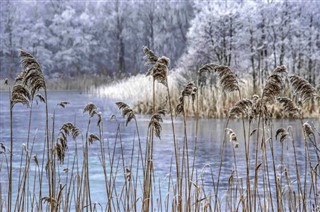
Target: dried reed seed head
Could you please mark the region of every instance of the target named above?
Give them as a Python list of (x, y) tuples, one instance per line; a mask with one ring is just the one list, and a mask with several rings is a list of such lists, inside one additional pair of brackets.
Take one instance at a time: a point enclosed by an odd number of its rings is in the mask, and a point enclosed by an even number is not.
[(283, 75), (288, 73), (287, 70), (287, 68), (283, 65), (279, 66), (277, 66), (273, 71), (274, 74)]
[(159, 59), (151, 69), (150, 72), (151, 76), (152, 74), (153, 79), (161, 83), (166, 86), (167, 86), (167, 78), (168, 68), (166, 64), (165, 63), (161, 63), (164, 61), (159, 62)]
[(184, 110), (184, 105), (183, 101), (179, 101), (181, 102), (176, 106), (176, 110), (174, 111), (176, 111), (176, 115), (177, 115), (183, 112)]
[(306, 121), (303, 125), (304, 132), (305, 132), (307, 136), (313, 135), (314, 137), (314, 134), (312, 126), (307, 122)]
[(230, 109), (229, 113), (230, 117), (237, 117), (241, 115), (248, 115), (250, 111), (251, 112), (253, 105), (252, 101), (249, 99), (243, 99), (239, 101)]
[(265, 86), (263, 90), (262, 98), (263, 98), (265, 102), (270, 102), (272, 103), (276, 97), (280, 95), (283, 85), (283, 75), (287, 73), (286, 68), (285, 66), (279, 66), (275, 68), (270, 76), (269, 76)]
[(239, 146), (239, 142), (238, 142), (236, 133), (231, 129), (227, 128), (226, 130), (229, 135), (229, 141), (233, 143), (234, 148), (238, 148)]
[(41, 101), (39, 102), (46, 103), (46, 101), (44, 97), (39, 93), (35, 95), (37, 96), (36, 97)]
[(92, 117), (93, 117), (93, 116), (96, 112), (97, 108), (95, 104), (91, 103), (88, 103), (85, 107), (83, 113), (88, 112), (89, 116)]
[(60, 144), (62, 148), (64, 151), (68, 149), (67, 142), (67, 141), (66, 137), (63, 137), (61, 136), (57, 138), (57, 144)]
[(101, 126), (102, 122), (102, 113), (100, 112), (97, 113), (98, 119), (97, 125), (98, 127)]
[(218, 65), (210, 63), (211, 64), (206, 64), (199, 69), (198, 72), (199, 74), (211, 72), (215, 70), (215, 69)]
[(46, 90), (46, 86), (43, 73), (41, 69), (40, 65), (33, 56), (29, 53), (21, 50), (20, 53), (21, 60), (21, 64), (23, 69), (16, 79), (16, 82), (20, 82), (20, 81), (24, 84), (30, 87), (30, 89), (32, 97), (33, 97), (38, 90), (42, 88)]
[(233, 144), (234, 148), (238, 148), (239, 146), (239, 142), (238, 141), (234, 141)]
[(16, 84), (13, 88), (11, 95), (11, 108), (13, 108), (15, 104), (20, 103), (24, 105), (28, 105), (26, 106), (29, 107), (30, 99), (31, 101), (31, 96), (30, 92), (28, 88), (21, 84)]
[(217, 66), (214, 70), (217, 74), (218, 73), (220, 79), (220, 83), (222, 87), (223, 90), (229, 92), (240, 90), (238, 83), (237, 77), (235, 73), (227, 66), (225, 66), (219, 65), (221, 66)]
[(73, 138), (73, 139), (77, 139), (76, 138), (80, 133), (80, 132), (79, 128), (78, 128), (71, 123), (69, 122), (65, 123), (64, 123), (60, 129), (60, 131), (65, 138), (66, 140), (66, 135), (70, 135), (71, 132), (71, 134)]
[(1, 154), (6, 152), (6, 148), (4, 144), (2, 143), (0, 143), (0, 154)]
[(23, 69), (28, 71), (32, 69), (39, 69), (37, 70), (41, 71), (40, 65), (34, 57), (29, 53), (23, 50), (20, 50), (21, 63), (23, 67)]
[(258, 129), (256, 127), (255, 129), (251, 131), (250, 136), (251, 136), (256, 132), (257, 132)]
[(59, 161), (60, 161), (61, 165), (64, 161), (65, 155), (65, 150), (61, 144), (60, 143), (56, 143), (55, 147), (55, 151)]
[(220, 83), (222, 87), (223, 90), (229, 92), (240, 90), (238, 83), (237, 77), (231, 69), (227, 66), (212, 64), (206, 64), (200, 68), (198, 72), (199, 74), (211, 72), (215, 72), (218, 73), (220, 79)]
[(279, 140), (281, 143), (289, 137), (289, 134), (287, 130), (283, 128), (278, 128), (280, 129), (277, 129), (275, 137), (277, 140), (279, 135)]
[(125, 122), (126, 126), (127, 126), (131, 120), (135, 118), (135, 114), (132, 112), (133, 113), (129, 113), (127, 117), (126, 124)]
[(234, 132), (229, 134), (229, 138), (230, 142), (232, 142), (237, 141), (237, 137), (235, 133)]
[(180, 98), (179, 96), (179, 100), (180, 104), (183, 104), (184, 96), (191, 96), (193, 102), (194, 102), (198, 89), (194, 83), (195, 82), (189, 82), (186, 86), (182, 92)]
[(149, 123), (149, 127), (148, 125), (149, 128), (152, 127), (152, 129), (155, 133), (155, 136), (159, 138), (160, 140), (161, 138), (161, 133), (162, 127), (158, 120), (153, 119), (153, 121), (152, 119)]
[(117, 102), (115, 103), (118, 107), (120, 111), (122, 109), (128, 107), (129, 107), (126, 103), (122, 102)]
[(272, 80), (268, 80), (263, 90), (263, 92), (262, 96), (265, 102), (270, 102), (272, 103), (275, 99), (276, 97), (280, 95), (282, 87), (282, 84), (276, 82)]
[(230, 118), (233, 117), (239, 117), (241, 115), (245, 115), (246, 113), (245, 109), (244, 111), (243, 108), (237, 106), (233, 106), (230, 110), (229, 112), (229, 116)]
[(55, 204), (58, 202), (52, 197), (42, 197), (41, 200), (42, 203), (43, 201), (48, 204)]
[(131, 113), (133, 113), (133, 110), (131, 108), (127, 107), (125, 108), (123, 108), (122, 111), (122, 116), (124, 117), (130, 114)]
[(277, 129), (275, 137), (277, 139), (280, 134), (281, 137), (282, 134), (287, 133), (287, 130), (283, 128), (278, 128), (280, 129)]
[(162, 119), (161, 115), (164, 116), (166, 111), (163, 109), (161, 109), (159, 110), (155, 113), (153, 114), (149, 123), (149, 124), (148, 128), (152, 127), (152, 129), (155, 133), (156, 137), (159, 137), (157, 138), (161, 139), (160, 133), (161, 134), (162, 127), (160, 123), (161, 122), (164, 120)]
[(4, 83), (4, 85), (8, 85), (8, 78), (5, 78)]
[(302, 99), (302, 102), (304, 102), (307, 100), (317, 96), (317, 93), (315, 88), (306, 80), (301, 77), (296, 75), (293, 75), (289, 77), (289, 79), (294, 91), (298, 96), (298, 97)]
[(281, 133), (280, 140), (281, 143), (288, 138), (289, 134), (287, 133), (283, 133), (282, 135)]
[(146, 60), (146, 64), (153, 64), (157, 62), (158, 58), (154, 53), (153, 51), (146, 47), (143, 48), (144, 55), (145, 53), (144, 59)]
[(34, 160), (36, 165), (39, 167), (39, 163), (36, 153), (33, 157), (33, 161)]
[(97, 135), (91, 134), (90, 134), (88, 138), (89, 143), (91, 144), (95, 141), (100, 141), (99, 137), (95, 136)]
[(27, 72), (24, 70), (22, 71), (18, 74), (18, 75), (15, 80), (16, 83), (22, 83), (22, 82), (25, 77)]
[(167, 67), (168, 67), (170, 63), (170, 59), (168, 57), (162, 56), (159, 58), (158, 58), (157, 62), (163, 64)]
[(300, 110), (299, 108), (295, 106), (291, 99), (290, 99), (286, 97), (278, 97), (277, 99), (282, 105), (285, 112), (287, 112), (292, 115), (299, 114)]
[(122, 110), (122, 115), (123, 117), (127, 116), (126, 123), (126, 127), (130, 121), (135, 118), (135, 115), (132, 109), (126, 104), (122, 102), (116, 102), (117, 107), (118, 105), (119, 110)]
[(255, 94), (254, 94), (251, 99), (254, 105), (260, 98), (258, 95)]
[(56, 105), (59, 106), (63, 108), (67, 107), (65, 106), (71, 103), (70, 102), (64, 101), (61, 102)]

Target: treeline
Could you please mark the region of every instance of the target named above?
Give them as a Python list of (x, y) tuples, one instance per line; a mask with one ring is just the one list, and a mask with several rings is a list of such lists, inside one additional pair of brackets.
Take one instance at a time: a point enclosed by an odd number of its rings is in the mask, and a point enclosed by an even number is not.
[(303, 76), (308, 79), (314, 86), (319, 78), (320, 29), (320, 8), (320, 1), (245, 1), (237, 2), (233, 1), (229, 2), (205, 2), (201, 1), (195, 4), (195, 18), (191, 21), (191, 26), (187, 35), (188, 45), (186, 53), (182, 58), (179, 66), (190, 69), (197, 70), (200, 65), (213, 62), (230, 66), (238, 73), (244, 73), (252, 77), (247, 79), (256, 89), (259, 85), (263, 85), (269, 74), (277, 65), (285, 65), (290, 73), (297, 74)]
[(170, 67), (181, 68), (185, 70), (196, 71), (201, 65), (211, 62), (230, 66), (239, 73), (249, 74), (254, 87), (263, 84), (270, 71), (279, 65), (286, 65), (290, 72), (302, 75), (315, 85), (319, 74), (320, 32), (320, 3), (316, 1), (275, 1), (269, 0), (253, 1), (201, 1), (195, 0), (175, 1), (171, 0), (153, 1), (146, 0), (136, 1), (123, 0), (111, 1), (25, 1), (13, 2), (8, 0), (2, 3), (1, 12), (1, 50), (0, 54), (1, 66), (1, 76), (14, 76), (19, 69), (17, 53), (17, 49), (21, 48), (30, 51), (40, 60), (44, 67), (45, 73), (50, 76), (62, 75), (71, 76), (84, 73), (94, 73), (117, 77), (128, 76), (144, 71), (142, 46), (147, 46), (159, 55), (165, 55), (171, 59)]
[(64, 1), (60, 0), (40, 1), (15, 1), (5, 0), (1, 5), (1, 46), (0, 55), (1, 65), (1, 77), (13, 77), (19, 70), (18, 49), (24, 49), (35, 55), (44, 67), (46, 75), (53, 76), (61, 75), (72, 76), (85, 73), (93, 73), (109, 75), (119, 77), (142, 72), (144, 68), (142, 46), (147, 46), (170, 57), (172, 64), (180, 57), (186, 45), (186, 34), (189, 27), (189, 23), (193, 16), (192, 2), (187, 1), (173, 2), (169, 0), (155, 1), (146, 0), (138, 1), (120, 0), (112, 1)]

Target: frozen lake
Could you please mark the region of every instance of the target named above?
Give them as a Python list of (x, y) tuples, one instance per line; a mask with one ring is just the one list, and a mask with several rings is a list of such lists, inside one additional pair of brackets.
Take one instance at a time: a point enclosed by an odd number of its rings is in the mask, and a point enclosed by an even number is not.
[[(132, 121), (126, 128), (125, 121), (115, 104), (116, 100), (112, 100), (89, 94), (72, 91), (53, 91), (48, 93), (49, 113), (51, 118), (55, 109), (55, 138), (57, 138), (59, 130), (63, 123), (73, 122), (80, 130), (84, 137), (88, 121), (88, 114), (83, 112), (83, 108), (90, 102), (94, 103), (103, 116), (105, 142), (112, 152), (115, 145), (115, 158), (114, 170), (117, 170), (115, 185), (120, 192), (124, 184), (126, 176), (123, 166), (136, 171), (138, 151), (138, 142), (135, 125)], [(213, 184), (218, 175), (220, 160), (220, 153), (226, 121), (225, 119), (200, 119), (197, 145), (196, 151), (195, 172), (203, 178), (201, 183), (207, 194), (214, 195)], [(274, 150), (275, 165), (280, 177), (285, 167), (292, 176), (293, 189), (296, 189), (295, 172), (295, 163), (291, 139), (287, 139), (283, 143), (275, 139), (275, 133), (278, 128), (292, 126), (293, 138), (296, 145), (298, 168), (301, 174), (301, 182), (304, 178), (305, 154), (304, 141), (299, 120), (273, 120), (272, 130), (267, 131), (267, 135), (273, 135), (272, 139)], [(165, 197), (168, 191), (168, 179), (170, 175), (175, 179), (174, 150), (170, 116), (166, 115), (162, 124), (161, 141), (157, 137), (154, 142), (154, 171), (156, 188), (160, 190), (154, 194), (155, 198), (159, 198), (159, 193)], [(238, 179), (246, 178), (246, 169), (245, 150), (243, 140), (242, 120), (230, 120), (228, 127), (232, 129), (238, 136), (239, 146), (234, 152), (232, 143), (227, 142), (224, 151), (221, 174), (219, 197), (223, 201), (228, 187), (228, 181), (236, 163)], [(14, 148), (13, 167), (14, 177), (13, 181), (14, 201), (16, 200), (19, 176), (21, 164), (22, 145), (27, 143), (27, 138), (29, 115), (29, 109), (21, 105), (15, 105), (13, 115), (13, 136)], [(91, 193), (92, 201), (100, 204), (104, 209), (107, 205), (106, 190), (104, 186), (104, 179), (103, 170), (99, 159), (100, 153), (100, 145), (96, 142), (89, 146), (89, 165)], [(45, 138), (44, 134), (45, 126), (45, 107), (43, 103), (34, 103), (33, 108), (30, 139), (35, 141), (32, 156), (36, 154), (41, 164)], [(9, 108), (9, 97), (7, 92), (0, 92), (0, 141), (8, 148), (10, 147)], [(5, 154), (1, 153), (0, 158), (1, 170), (0, 175), (1, 191), (3, 200), (7, 195), (8, 172), (6, 161), (9, 157), (9, 153)], [(72, 166), (75, 147), (75, 143), (71, 138), (68, 144), (69, 148), (66, 153), (65, 163), (58, 166), (57, 170), (61, 172), (61, 183), (71, 176), (61, 170)], [(196, 133), (196, 119), (188, 118), (187, 123), (190, 163), (193, 157)], [(145, 146), (148, 124), (151, 116), (145, 115), (137, 115), (139, 129), (143, 150)], [(249, 152), (250, 162), (250, 181), (254, 180), (255, 160), (255, 142), (256, 138), (254, 134), (250, 140), (250, 148)], [(175, 117), (176, 137), (182, 148), (183, 138), (183, 121), (181, 117)], [(272, 162), (272, 157), (268, 140), (267, 145), (267, 158), (269, 162), (269, 172), (271, 188), (275, 189)], [(319, 162), (310, 144), (310, 153), (311, 163), (314, 167)], [(97, 119), (93, 118), (89, 131), (98, 135)], [(143, 175), (140, 167), (137, 177), (135, 171), (132, 175), (134, 179), (138, 178), (138, 182), (143, 183)], [(56, 106), (60, 101), (67, 101), (71, 103), (64, 108)], [(309, 120), (316, 128), (320, 127), (319, 120)], [(259, 178), (258, 184), (261, 192), (264, 183), (263, 178)], [(43, 194), (47, 195), (48, 191), (46, 187), (47, 179), (43, 183)], [(77, 140), (78, 149), (84, 146), (80, 136)], [(33, 185), (33, 171), (31, 171), (29, 183)], [(118, 122), (110, 119), (111, 115), (116, 115)], [(35, 170), (35, 163), (31, 162), (30, 170)], [(257, 123), (252, 123), (251, 130), (256, 128)], [(259, 152), (258, 159), (259, 163), (263, 160)], [(48, 128), (52, 129), (52, 118)], [(118, 123), (120, 128), (118, 136), (117, 131)], [(138, 196), (142, 194), (138, 190)], [(316, 135), (318, 141), (320, 136)], [(135, 148), (132, 153), (132, 146)], [(107, 162), (107, 169), (110, 169)]]

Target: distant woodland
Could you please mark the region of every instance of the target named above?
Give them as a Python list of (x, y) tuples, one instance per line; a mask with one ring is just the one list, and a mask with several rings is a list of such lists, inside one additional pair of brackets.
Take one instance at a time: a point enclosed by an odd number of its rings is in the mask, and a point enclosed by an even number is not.
[(302, 75), (316, 86), (320, 70), (320, 1), (308, 1), (236, 0), (232, 1), (168, 0), (155, 1), (151, 0), (80, 1), (62, 0), (33, 1), (25, 0), (18, 1), (2, 0), (1, 4), (0, 35), (1, 44), (0, 55), (0, 78), (13, 78), (20, 71), (19, 64), (18, 50), (23, 49), (29, 51), (39, 60), (47, 77), (51, 78), (62, 77), (72, 77), (83, 74), (93, 74), (121, 78), (145, 72), (142, 47), (147, 46), (158, 55), (164, 55), (170, 58), (170, 67), (192, 72), (205, 63), (211, 62), (230, 66), (240, 74), (249, 74), (254, 86), (263, 81), (271, 70), (278, 65), (286, 65), (290, 72)]

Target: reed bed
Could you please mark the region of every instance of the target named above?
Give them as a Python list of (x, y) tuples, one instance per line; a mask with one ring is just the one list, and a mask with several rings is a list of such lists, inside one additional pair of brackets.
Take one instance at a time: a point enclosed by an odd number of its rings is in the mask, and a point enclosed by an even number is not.
[[(290, 75), (284, 66), (275, 67), (257, 95), (249, 89), (244, 89), (235, 72), (226, 66), (214, 64), (206, 64), (199, 69), (196, 80), (177, 87), (178, 92), (174, 88), (169, 76), (170, 60), (163, 56), (158, 56), (151, 50), (145, 47), (144, 52), (148, 71), (147, 76), (151, 91), (147, 98), (139, 101), (147, 101), (132, 107), (123, 101), (115, 102), (120, 112), (110, 118), (117, 125), (112, 143), (105, 132), (108, 127), (103, 123), (106, 119), (94, 103), (89, 103), (82, 109), (87, 118), (86, 128), (79, 128), (73, 119), (57, 127), (56, 113), (63, 113), (63, 109), (68, 106), (69, 102), (59, 102), (53, 111), (48, 111), (47, 84), (40, 65), (32, 55), (24, 51), (20, 52), (22, 70), (13, 84), (6, 83), (10, 96), (10, 143), (1, 143), (0, 150), (1, 163), (0, 172), (7, 177), (6, 183), (0, 183), (0, 211), (199, 211), (318, 211), (320, 207), (319, 188), (320, 161), (319, 132), (312, 123), (306, 122), (305, 115), (319, 113), (317, 106), (319, 99), (319, 94), (307, 81), (298, 76)], [(209, 163), (200, 168), (196, 166), (199, 147), (198, 131), (201, 127), (199, 120), (203, 116), (226, 117), (224, 127), (220, 129), (221, 135), (218, 153), (215, 158), (218, 168), (213, 169)], [(170, 136), (172, 136), (172, 155), (167, 177), (163, 180), (157, 176), (154, 168), (158, 158), (154, 154), (155, 142), (161, 142), (162, 126), (165, 115), (171, 123)], [(19, 133), (18, 129), (13, 129), (15, 109), (19, 103), (29, 108), (27, 139), (21, 147), (13, 143), (15, 135)], [(33, 110), (34, 101), (39, 101), (45, 109), (45, 133), (43, 138), (37, 137), (37, 132), (31, 132), (32, 117), (38, 115)], [(275, 118), (290, 117), (299, 120), (300, 128), (294, 129), (288, 125), (275, 130), (272, 123)], [(104, 185), (95, 186), (90, 173), (93, 157), (98, 158)], [(144, 137), (140, 137), (139, 121), (135, 111), (150, 114)], [(122, 132), (130, 124), (135, 129), (132, 143), (123, 143)], [(294, 134), (298, 129), (302, 132), (303, 151), (297, 152), (297, 143)], [(183, 137), (176, 135), (176, 117), (183, 121)], [(103, 202), (97, 202), (92, 197), (93, 192), (102, 192), (106, 194)], [(41, 155), (34, 155), (35, 142), (43, 141)], [(231, 144), (233, 158), (228, 158), (229, 166), (224, 163), (226, 152)], [(190, 118), (196, 123), (194, 138), (188, 128)], [(202, 81), (214, 75), (218, 84), (213, 86)], [(242, 129), (231, 129), (232, 123), (240, 120)], [(131, 154), (125, 155), (124, 150), (127, 145), (131, 145)], [(13, 186), (13, 174), (19, 176), (17, 185)], [(238, 168), (239, 161), (244, 161), (245, 169)], [(275, 149), (275, 142), (281, 142), (281, 149)], [(238, 148), (244, 148), (244, 156), (238, 153)], [(280, 159), (275, 157), (275, 151), (281, 151)], [(18, 167), (13, 165), (13, 156), (19, 163)], [(210, 185), (205, 180), (205, 174), (211, 178)], [(230, 173), (228, 179), (221, 175), (226, 172)], [(290, 158), (286, 157), (289, 150), (293, 153)], [(163, 192), (163, 184), (168, 191)], [(289, 166), (293, 160), (295, 165)]]

